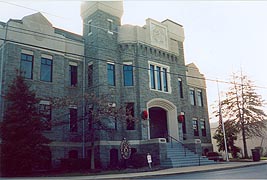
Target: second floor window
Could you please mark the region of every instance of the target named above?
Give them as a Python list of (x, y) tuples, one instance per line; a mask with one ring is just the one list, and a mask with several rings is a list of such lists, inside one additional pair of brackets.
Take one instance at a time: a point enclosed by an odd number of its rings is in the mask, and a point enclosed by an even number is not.
[(41, 81), (52, 82), (52, 71), (53, 63), (52, 59), (50, 59), (42, 57), (41, 60), (41, 66), (40, 79)]
[(183, 98), (183, 86), (182, 79), (180, 78), (178, 78), (178, 89), (180, 98)]
[(149, 67), (150, 84), (150, 88), (156, 90), (166, 92), (170, 92), (170, 87), (169, 82), (168, 84), (170, 78), (168, 73), (169, 69), (168, 67), (159, 65), (157, 64), (150, 64)]
[(22, 53), (21, 56), (21, 60), (20, 69), (24, 78), (31, 79), (33, 79), (33, 55), (30, 55)]
[(76, 85), (77, 87), (78, 77), (77, 66), (71, 65), (69, 65), (69, 71), (70, 81), (70, 85), (75, 87)]
[(107, 76), (108, 80), (108, 85), (115, 86), (115, 65), (113, 64), (108, 63), (107, 66), (107, 74), (108, 78)]
[(202, 108), (203, 104), (203, 94), (201, 90), (197, 90), (197, 100), (198, 106), (201, 106)]
[(133, 86), (133, 66), (131, 65), (123, 65), (123, 70), (124, 82), (124, 86)]
[(194, 89), (190, 89), (189, 91), (190, 101), (191, 105), (195, 105), (194, 106), (196, 105), (195, 97), (195, 93)]

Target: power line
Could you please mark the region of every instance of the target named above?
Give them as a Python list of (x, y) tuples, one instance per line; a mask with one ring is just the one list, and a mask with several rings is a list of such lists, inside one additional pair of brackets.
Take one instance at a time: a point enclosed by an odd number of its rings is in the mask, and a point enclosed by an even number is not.
[[(27, 46), (29, 46), (46, 50), (51, 51), (57, 52), (59, 53), (72, 55), (84, 58), (87, 58), (96, 60), (101, 61), (107, 63), (111, 61), (107, 60), (106, 60), (94, 57), (82, 55), (74, 53), (64, 52), (66, 51), (57, 50), (45, 47), (29, 44), (16, 41), (12, 40), (6, 40), (6, 42), (10, 42)], [(213, 82), (218, 82), (226, 84), (235, 84), (235, 83), (227, 81), (220, 80), (216, 79), (217, 80), (212, 79), (199, 77), (186, 75), (184, 74), (175, 73), (171, 72), (166, 72), (167, 74), (174, 75), (180, 77), (191, 78), (195, 79), (204, 80), (205, 82), (205, 80)], [(146, 70), (151, 70), (150, 68), (142, 67), (134, 65), (131, 65), (135, 68)], [(267, 87), (256, 86), (252, 86), (252, 87), (264, 89), (267, 89)], [(122, 66), (125, 64), (118, 62), (112, 62), (115, 64), (122, 65)], [(243, 84), (240, 84), (236, 83), (236, 84), (241, 86)], [(6, 39), (0, 38), (0, 40), (4, 40)]]

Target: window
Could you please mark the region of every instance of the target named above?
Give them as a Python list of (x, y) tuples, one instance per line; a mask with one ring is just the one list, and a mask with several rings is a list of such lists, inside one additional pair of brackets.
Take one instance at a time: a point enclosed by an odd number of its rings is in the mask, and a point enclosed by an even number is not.
[(77, 132), (78, 128), (78, 124), (76, 123), (78, 123), (77, 108), (71, 108), (69, 109), (70, 113), (69, 115), (70, 119), (70, 132)]
[(195, 93), (194, 89), (190, 89), (190, 95), (189, 93), (190, 97), (190, 101), (191, 105), (194, 105), (195, 107), (196, 103), (195, 98)]
[(108, 63), (107, 65), (108, 79), (108, 85), (115, 86), (115, 65), (113, 64)]
[(160, 91), (167, 92), (171, 91), (170, 90), (170, 87), (169, 82), (168, 84), (170, 78), (168, 73), (169, 67), (153, 63), (155, 64), (149, 64), (150, 70), (149, 69), (150, 83), (150, 88), (153, 89)]
[(180, 78), (178, 78), (178, 87), (180, 98), (183, 98), (183, 86), (182, 79)]
[(108, 33), (113, 34), (112, 30), (113, 28), (113, 20), (109, 19), (107, 20), (108, 22)]
[(135, 126), (134, 115), (134, 103), (127, 103), (126, 106), (126, 121), (127, 125), (126, 129), (129, 130), (135, 130)]
[(76, 76), (78, 76), (77, 71), (77, 65), (69, 65), (69, 70), (70, 74), (69, 72), (70, 80), (70, 85), (73, 86), (77, 86), (78, 77)]
[(91, 35), (92, 33), (92, 20), (89, 20), (88, 23), (88, 35)]
[(33, 55), (30, 55), (22, 53), (21, 56), (21, 60), (20, 69), (24, 78), (31, 79), (33, 79)]
[(89, 65), (88, 66), (88, 87), (94, 86), (93, 85), (93, 65), (91, 64)]
[(198, 123), (199, 122), (195, 119), (194, 118), (192, 122), (193, 126), (194, 136), (199, 136)]
[(52, 127), (51, 122), (52, 117), (51, 110), (51, 106), (49, 101), (45, 101), (41, 100), (39, 106), (39, 113), (41, 117), (41, 120), (43, 124), (43, 130), (51, 130), (51, 125)]
[(206, 120), (202, 119), (200, 121), (200, 127), (202, 135), (203, 136), (205, 137), (206, 135), (206, 126), (205, 121)]
[(166, 92), (168, 92), (168, 88), (167, 75), (167, 69), (166, 68), (162, 68), (163, 70), (163, 90)]
[(198, 106), (201, 106), (202, 108), (203, 104), (203, 95), (201, 90), (197, 90), (197, 100)]
[(42, 57), (41, 60), (41, 68), (40, 79), (41, 81), (52, 82), (52, 59), (47, 59), (49, 58)]
[(154, 66), (155, 65), (150, 65), (150, 85), (151, 89), (156, 89), (155, 82)]
[(186, 122), (185, 115), (183, 115), (184, 120), (183, 120), (182, 124), (182, 128), (183, 134), (186, 134)]
[(123, 65), (123, 69), (124, 81), (124, 86), (133, 86), (133, 66), (131, 65)]

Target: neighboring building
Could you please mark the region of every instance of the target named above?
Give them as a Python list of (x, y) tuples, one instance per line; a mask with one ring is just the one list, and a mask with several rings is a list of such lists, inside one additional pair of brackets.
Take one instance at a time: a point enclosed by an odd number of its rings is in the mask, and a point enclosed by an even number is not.
[[(257, 148), (261, 149), (261, 155), (263, 156), (267, 156), (267, 132), (263, 132), (263, 135), (260, 137), (256, 137), (250, 138), (246, 140), (247, 144), (247, 148), (248, 156), (250, 157), (252, 156), (252, 152), (251, 149), (253, 149)], [(213, 137), (215, 134), (215, 132), (219, 125), (218, 122), (215, 122), (210, 124), (211, 126), (211, 130), (212, 142), (214, 151), (220, 152), (218, 150), (216, 138), (215, 140)], [(244, 149), (242, 135), (243, 134), (239, 133), (235, 142), (235, 146), (239, 147), (241, 150), (240, 154), (244, 154)]]
[[(96, 160), (101, 162), (103, 167), (108, 167), (112, 160), (120, 159), (119, 154), (120, 144), (123, 138), (127, 139), (134, 151), (141, 153), (151, 152), (155, 162), (160, 163), (166, 158), (166, 146), (171, 139), (175, 139), (194, 149), (195, 142), (201, 142), (202, 152), (212, 151), (205, 79), (194, 64), (185, 65), (183, 45), (184, 37), (184, 30), (182, 26), (168, 19), (162, 22), (151, 19), (146, 19), (146, 25), (142, 27), (129, 25), (121, 25), (121, 19), (123, 12), (123, 3), (118, 1), (112, 2), (84, 2), (81, 7), (81, 14), (84, 25), (82, 36), (78, 35), (56, 28), (40, 13), (27, 16), (20, 20), (11, 19), (6, 23), (0, 23), (0, 53), (1, 61), (0, 65), (1, 73), (0, 77), (1, 107), (1, 117), (3, 114), (5, 105), (2, 97), (6, 93), (8, 86), (16, 75), (15, 69), (25, 70), (25, 79), (36, 92), (37, 96), (41, 98), (40, 106), (48, 122), (56, 121), (60, 117), (65, 123), (52, 127), (48, 125), (44, 134), (54, 141), (50, 144), (52, 164), (56, 165), (57, 161), (62, 158), (74, 157), (79, 158), (85, 157), (90, 158), (91, 144), (86, 138), (83, 142), (83, 129), (85, 130), (85, 134), (89, 132), (88, 121), (83, 128), (83, 123), (77, 119), (85, 114), (82, 102), (58, 111), (52, 110), (47, 97), (61, 97), (87, 93), (94, 93), (98, 95), (109, 94), (109, 101), (114, 104), (124, 104), (132, 109), (132, 115), (140, 119), (140, 123), (129, 124), (125, 123), (118, 123), (111, 136), (105, 131), (98, 132), (99, 139), (95, 142), (96, 146)], [(147, 111), (149, 115), (149, 120), (142, 120), (141, 115), (142, 111)], [(178, 115), (184, 115), (184, 122), (178, 123)]]

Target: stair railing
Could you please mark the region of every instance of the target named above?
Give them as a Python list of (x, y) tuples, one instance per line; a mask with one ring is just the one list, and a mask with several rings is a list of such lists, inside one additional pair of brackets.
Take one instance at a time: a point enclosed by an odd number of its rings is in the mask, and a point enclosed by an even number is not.
[[(186, 157), (186, 145), (182, 142), (179, 140), (178, 140), (170, 135), (168, 133), (167, 135), (167, 139), (170, 138), (171, 146), (173, 149), (173, 141), (175, 141), (181, 144), (182, 144), (182, 145), (184, 149), (184, 154)], [(194, 153), (198, 155), (198, 159), (199, 167), (201, 164), (201, 160), (200, 162), (201, 157), (196, 151), (195, 149), (195, 151), (193, 150)]]
[(167, 133), (167, 138), (170, 138), (171, 146), (172, 149), (173, 147), (173, 141), (176, 141), (178, 143), (182, 144), (182, 145), (184, 149), (184, 156), (186, 156), (186, 147), (184, 143), (171, 136), (168, 134)]

